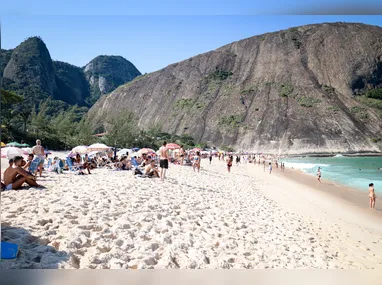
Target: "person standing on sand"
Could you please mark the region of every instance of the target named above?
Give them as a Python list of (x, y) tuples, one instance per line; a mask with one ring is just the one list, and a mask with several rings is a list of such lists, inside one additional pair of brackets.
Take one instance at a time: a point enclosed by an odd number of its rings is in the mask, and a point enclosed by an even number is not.
[(273, 163), (269, 162), (269, 174), (271, 174), (272, 170), (272, 164)]
[(212, 161), (212, 151), (210, 151), (209, 157), (210, 165)]
[(185, 153), (185, 151), (183, 145), (180, 146), (180, 152), (179, 150), (180, 154), (180, 165), (183, 166), (184, 159)]
[(374, 185), (375, 184), (371, 183), (369, 185), (369, 193), (370, 205), (370, 209), (375, 209), (376, 196), (375, 194)]
[(168, 168), (168, 162), (169, 156), (167, 146), (166, 148), (167, 143), (168, 142), (164, 141), (162, 146), (159, 150), (160, 154), (160, 169), (161, 167), (160, 176), (161, 181), (164, 181), (165, 177), (166, 171)]
[(317, 174), (318, 178), (318, 180), (321, 184), (321, 169), (319, 166)]
[(41, 142), (38, 138), (36, 141), (36, 145), (32, 148), (32, 152), (39, 160), (38, 166), (39, 170), (40, 177), (42, 176), (43, 166), (45, 158), (45, 153), (44, 149), (41, 145)]
[(233, 156), (231, 155), (232, 156), (228, 156), (227, 159), (227, 167), (229, 173), (232, 166), (233, 160)]
[(201, 156), (199, 151), (197, 151), (196, 154), (193, 159), (193, 170), (195, 173), (195, 168), (197, 168), (199, 173), (200, 170)]

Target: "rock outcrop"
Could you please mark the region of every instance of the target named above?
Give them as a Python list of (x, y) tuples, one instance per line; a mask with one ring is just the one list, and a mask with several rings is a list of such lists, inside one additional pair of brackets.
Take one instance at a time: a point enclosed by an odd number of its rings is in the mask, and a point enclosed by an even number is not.
[(382, 82), (382, 28), (356, 23), (326, 23), (298, 27), (241, 40), (211, 51), (168, 66), (156, 72), (138, 77), (133, 81), (118, 88), (110, 94), (101, 98), (89, 111), (88, 115), (95, 127), (103, 124), (106, 118), (124, 110), (130, 110), (138, 116), (140, 126), (146, 128), (160, 123), (163, 131), (179, 134), (188, 133), (197, 140), (218, 146), (231, 146), (238, 150), (280, 153), (376, 152), (381, 150), (377, 143), (382, 136), (381, 112), (382, 101), (365, 95), (372, 90), (379, 90)]
[(92, 95), (94, 102), (99, 99), (102, 95), (106, 94), (112, 91), (119, 86), (123, 84), (132, 80), (141, 74), (137, 68), (130, 62), (124, 58), (120, 56), (97, 56), (84, 67), (84, 71), (91, 87)]
[(77, 67), (68, 63), (57, 61), (52, 61), (50, 54), (45, 44), (41, 38), (37, 37), (30, 37), (23, 42), (13, 50), (1, 50), (0, 63), (0, 72), (3, 76), (3, 84), (2, 88), (6, 90), (12, 90), (19, 94), (24, 96), (26, 104), (36, 105), (50, 97), (54, 100), (59, 100), (71, 105), (90, 106), (103, 94), (113, 91), (116, 87), (133, 79), (141, 73), (128, 61), (122, 57), (118, 56), (100, 56), (95, 58), (84, 68)]

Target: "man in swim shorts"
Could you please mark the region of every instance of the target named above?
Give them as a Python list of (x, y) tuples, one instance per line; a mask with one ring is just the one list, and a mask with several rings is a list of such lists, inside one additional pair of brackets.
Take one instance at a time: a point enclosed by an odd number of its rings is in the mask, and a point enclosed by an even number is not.
[(168, 160), (169, 156), (167, 146), (166, 148), (167, 143), (168, 142), (164, 141), (162, 146), (159, 150), (160, 154), (160, 166), (161, 170), (160, 173), (160, 178), (163, 182), (165, 177), (166, 171), (168, 168)]
[(14, 166), (11, 166), (6, 169), (4, 173), (4, 178), (5, 190), (16, 190), (20, 188), (24, 183), (25, 182), (31, 186), (35, 187), (39, 187), (35, 180), (35, 177), (27, 172), (21, 167), (23, 159), (24, 158), (20, 156), (16, 156), (14, 159)]

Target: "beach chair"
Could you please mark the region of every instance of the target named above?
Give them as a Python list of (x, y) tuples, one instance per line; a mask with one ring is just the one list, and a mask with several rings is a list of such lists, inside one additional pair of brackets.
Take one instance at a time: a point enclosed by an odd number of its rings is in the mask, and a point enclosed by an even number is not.
[(45, 165), (44, 168), (49, 169), (52, 163), (52, 159), (50, 157), (47, 161), (46, 167)]
[(41, 160), (39, 158), (35, 158), (31, 163), (31, 164), (28, 169), (29, 173), (30, 172), (34, 175), (35, 175), (38, 169), (39, 164)]
[(68, 157), (67, 156), (66, 162), (69, 168), (70, 173), (71, 172), (75, 172), (81, 169), (77, 168), (79, 167), (73, 165), (72, 160)]

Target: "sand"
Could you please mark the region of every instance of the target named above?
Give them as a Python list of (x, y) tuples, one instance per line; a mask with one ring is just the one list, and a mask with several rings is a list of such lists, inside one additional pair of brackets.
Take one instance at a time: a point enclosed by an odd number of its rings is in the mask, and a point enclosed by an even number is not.
[(90, 175), (84, 175), (44, 173), (44, 177), (38, 180), (48, 188), (44, 190), (35, 189), (1, 192), (2, 239), (20, 244), (20, 255), (16, 260), (1, 262), (0, 268), (129, 268), (133, 269), (150, 268), (304, 268), (324, 269), (329, 268), (362, 269), (382, 268), (382, 230), (380, 216), (372, 214), (359, 207), (290, 178), (279, 170), (275, 169), (273, 174), (264, 173), (262, 168), (251, 164), (234, 165), (229, 175), (224, 163), (214, 159), (211, 166), (207, 160), (202, 160), (201, 173), (194, 173), (191, 167), (170, 166), (167, 180), (161, 183), (158, 179), (138, 178), (128, 171), (96, 170)]

